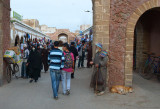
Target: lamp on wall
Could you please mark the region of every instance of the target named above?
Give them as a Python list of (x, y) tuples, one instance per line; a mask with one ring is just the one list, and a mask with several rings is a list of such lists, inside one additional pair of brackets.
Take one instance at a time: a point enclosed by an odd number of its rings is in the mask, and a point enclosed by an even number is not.
[(92, 13), (94, 12), (87, 10), (86, 10), (83, 12)]

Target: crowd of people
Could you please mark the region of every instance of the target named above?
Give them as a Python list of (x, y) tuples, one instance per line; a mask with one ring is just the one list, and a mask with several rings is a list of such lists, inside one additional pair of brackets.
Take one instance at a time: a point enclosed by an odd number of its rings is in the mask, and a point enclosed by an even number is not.
[[(21, 74), (22, 78), (30, 78), (30, 83), (34, 82), (38, 82), (38, 80), (41, 76), (41, 72), (43, 68), (45, 73), (49, 70), (50, 70), (51, 82), (52, 84), (53, 96), (56, 101), (58, 98), (59, 83), (62, 81), (63, 95), (68, 95), (70, 94), (71, 86), (71, 78), (75, 78), (75, 74), (76, 60), (78, 60), (78, 65), (76, 66), (80, 69), (86, 67), (84, 66), (84, 62), (85, 56), (87, 60), (87, 68), (91, 68), (93, 64), (94, 66), (94, 71), (92, 77), (90, 86), (92, 87), (97, 95), (101, 95), (104, 94), (106, 86), (107, 60), (107, 52), (102, 50), (102, 44), (98, 43), (97, 45), (96, 43), (96, 53), (95, 57), (92, 62), (92, 42), (85, 42), (84, 40), (80, 42), (82, 43), (72, 42), (69, 45), (68, 43), (64, 43), (61, 41), (55, 41), (54, 43), (50, 42), (45, 43), (41, 44), (37, 42), (28, 42), (27, 44), (23, 45), (24, 49), (21, 51), (23, 55), (22, 54), (23, 58), (22, 69)], [(97, 72), (102, 72), (101, 75), (102, 73), (103, 84), (98, 84), (97, 81), (97, 73), (100, 74)], [(88, 53), (87, 56), (86, 56), (86, 52)]]

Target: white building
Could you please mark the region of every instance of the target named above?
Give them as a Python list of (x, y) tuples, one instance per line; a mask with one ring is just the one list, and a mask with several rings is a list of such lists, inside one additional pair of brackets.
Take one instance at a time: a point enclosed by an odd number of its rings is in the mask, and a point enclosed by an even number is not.
[(40, 40), (44, 38), (47, 40), (51, 39), (50, 38), (50, 37), (39, 31), (35, 29), (20, 21), (16, 19), (12, 18), (11, 19), (11, 46), (15, 46), (15, 45), (19, 44), (25, 40), (32, 40), (30, 41), (36, 40), (34, 39)]

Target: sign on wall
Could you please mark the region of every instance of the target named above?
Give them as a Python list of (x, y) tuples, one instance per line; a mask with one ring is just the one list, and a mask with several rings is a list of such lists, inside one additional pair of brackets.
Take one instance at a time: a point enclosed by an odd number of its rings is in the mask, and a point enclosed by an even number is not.
[(14, 10), (13, 12), (13, 18), (14, 18), (18, 20), (22, 21), (23, 17), (24, 16), (22, 16), (16, 12)]

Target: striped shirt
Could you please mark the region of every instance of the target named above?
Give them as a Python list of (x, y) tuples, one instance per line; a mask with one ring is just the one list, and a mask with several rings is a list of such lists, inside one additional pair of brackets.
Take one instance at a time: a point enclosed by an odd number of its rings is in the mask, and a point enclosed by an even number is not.
[(49, 68), (55, 70), (59, 70), (64, 67), (64, 64), (65, 60), (63, 52), (59, 49), (57, 48), (55, 48), (51, 50), (48, 56)]

